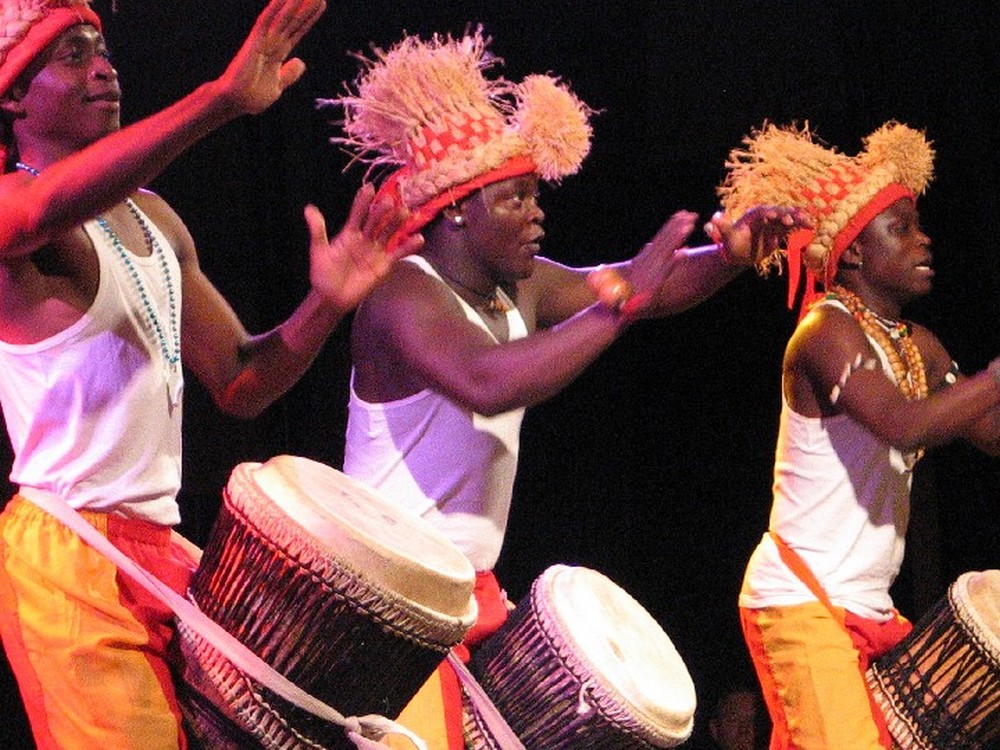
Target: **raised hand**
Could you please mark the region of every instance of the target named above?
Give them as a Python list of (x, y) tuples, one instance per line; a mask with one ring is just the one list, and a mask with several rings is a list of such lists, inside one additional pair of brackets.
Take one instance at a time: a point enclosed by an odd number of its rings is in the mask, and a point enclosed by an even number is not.
[(245, 42), (218, 81), (231, 105), (241, 113), (256, 114), (264, 110), (276, 101), (286, 89), (300, 78), (305, 70), (305, 64), (298, 58), (289, 58), (290, 53), (323, 13), (326, 6), (325, 0), (271, 0), (258, 17)]
[(716, 213), (706, 225), (705, 232), (716, 242), (720, 244), (728, 260), (739, 265), (752, 266), (768, 265), (775, 253), (784, 247), (790, 234), (796, 230), (812, 227), (808, 217), (796, 208), (775, 206), (758, 206), (749, 210), (734, 222), (721, 212)]
[(390, 239), (406, 218), (407, 212), (395, 205), (391, 199), (374, 200), (375, 190), (371, 185), (365, 185), (356, 193), (347, 221), (337, 235), (328, 240), (325, 220), (319, 209), (311, 205), (306, 207), (305, 216), (310, 232), (310, 281), (313, 288), (329, 302), (345, 312), (353, 309), (386, 274), (396, 259), (419, 250), (423, 244), (423, 237), (417, 234), (404, 238), (390, 253), (387, 248)]
[(655, 236), (629, 263), (624, 271), (632, 295), (622, 310), (631, 318), (648, 317), (672, 312), (675, 304), (671, 297), (672, 284), (668, 282), (680, 260), (676, 251), (682, 247), (695, 227), (697, 214), (687, 211), (677, 211), (665, 222)]

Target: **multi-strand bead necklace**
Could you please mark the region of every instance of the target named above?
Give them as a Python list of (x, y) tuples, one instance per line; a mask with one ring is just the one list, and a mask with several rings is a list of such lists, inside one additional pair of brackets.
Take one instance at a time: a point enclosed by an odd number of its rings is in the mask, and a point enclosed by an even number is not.
[(911, 334), (909, 326), (903, 321), (889, 319), (876, 313), (866, 306), (856, 294), (839, 285), (829, 287), (827, 298), (841, 302), (858, 322), (866, 334), (878, 344), (885, 354), (895, 377), (898, 386), (906, 398), (912, 400), (926, 397), (928, 393), (926, 374), (922, 358)]
[[(169, 371), (167, 377), (170, 388), (170, 375), (177, 375), (181, 359), (180, 330), (177, 309), (177, 296), (165, 251), (136, 205), (131, 199), (126, 199), (125, 203), (130, 213), (140, 227), (151, 256), (155, 257), (163, 278), (163, 285), (166, 291), (168, 322), (164, 324), (143, 279), (124, 244), (104, 216), (97, 217), (96, 221), (117, 253), (133, 284), (138, 298), (142, 305), (146, 326), (155, 338)], [(39, 170), (22, 162), (16, 162), (17, 168), (35, 176), (40, 174)], [(173, 403), (176, 399), (176, 394), (171, 389), (170, 398)]]

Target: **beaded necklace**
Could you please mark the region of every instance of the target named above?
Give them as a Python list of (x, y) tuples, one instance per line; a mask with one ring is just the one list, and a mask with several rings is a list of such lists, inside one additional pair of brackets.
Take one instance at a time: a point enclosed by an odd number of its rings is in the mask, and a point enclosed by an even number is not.
[[(94, 219), (110, 242), (131, 279), (138, 297), (142, 304), (146, 327), (155, 337), (168, 370), (166, 377), (171, 404), (176, 404), (180, 391), (172, 386), (170, 376), (176, 374), (180, 367), (181, 349), (175, 289), (165, 251), (136, 205), (131, 199), (126, 199), (125, 204), (140, 228), (151, 255), (156, 258), (167, 294), (168, 322), (166, 326), (161, 322), (157, 309), (143, 279), (124, 244), (103, 215)], [(39, 170), (22, 162), (16, 162), (17, 168), (35, 176), (40, 174)]]
[(892, 320), (879, 315), (866, 306), (856, 294), (839, 285), (835, 285), (830, 287), (825, 298), (841, 302), (858, 322), (866, 334), (876, 342), (886, 355), (898, 386), (908, 400), (924, 398), (928, 395), (925, 367), (919, 351), (912, 337), (909, 326), (903, 321)]
[(161, 272), (167, 295), (169, 339), (144, 281), (124, 245), (105, 217), (97, 217), (96, 221), (112, 244), (132, 280), (142, 304), (148, 327), (154, 332), (164, 359), (171, 368), (176, 367), (180, 361), (180, 341), (175, 290), (166, 255), (164, 250), (135, 204), (131, 199), (126, 199), (125, 204), (141, 229), (150, 252), (156, 259)]

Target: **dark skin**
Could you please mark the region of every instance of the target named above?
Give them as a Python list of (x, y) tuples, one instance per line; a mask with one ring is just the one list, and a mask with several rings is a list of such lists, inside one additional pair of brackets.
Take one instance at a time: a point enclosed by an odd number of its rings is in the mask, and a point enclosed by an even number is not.
[[(825, 305), (814, 308), (799, 325), (785, 350), (783, 388), (790, 407), (803, 416), (816, 417), (846, 414), (887, 443), (903, 451), (940, 444), (962, 436), (993, 455), (1000, 455), (1000, 385), (988, 370), (967, 378), (959, 375), (955, 384), (947, 387), (945, 379), (952, 367), (952, 358), (934, 334), (920, 325), (911, 325), (911, 333), (923, 359), (930, 397), (909, 402), (880, 369), (858, 369), (850, 376), (836, 404), (831, 403), (830, 394), (846, 367), (860, 353), (865, 360), (878, 356), (854, 318), (842, 311)], [(918, 211), (912, 199), (900, 199), (872, 220), (843, 254), (836, 282), (859, 296), (868, 308), (887, 318), (898, 320), (904, 305), (930, 292), (933, 276), (930, 240), (920, 227)]]
[[(286, 321), (269, 332), (251, 336), (200, 268), (194, 242), (183, 222), (165, 201), (142, 187), (190, 145), (235, 117), (262, 112), (304, 73), (304, 64), (288, 54), (325, 10), (324, 0), (271, 0), (224, 74), (163, 111), (125, 128), (119, 127), (120, 88), (101, 33), (85, 23), (68, 28), (39, 57), (32, 69), (0, 99), (19, 159), (42, 173), (37, 177), (21, 170), (0, 175), (0, 339), (17, 344), (34, 343), (63, 331), (82, 316), (95, 298), (99, 277), (96, 253), (81, 223), (102, 213), (126, 247), (139, 256), (150, 253), (140, 228), (123, 201), (130, 197), (162, 231), (180, 263), (184, 305), (180, 331), (184, 363), (209, 389), (219, 407), (234, 416), (254, 417), (292, 386), (310, 364), (330, 332), (390, 267), (395, 257), (386, 252), (386, 242), (406, 216), (386, 201), (375, 203), (371, 185), (359, 190), (344, 228), (330, 239), (321, 213), (311, 205), (304, 210), (310, 233), (310, 292)], [(397, 254), (412, 252), (423, 243), (417, 236), (403, 242)]]
[[(631, 320), (599, 303), (587, 282), (588, 268), (570, 268), (537, 255), (544, 216), (538, 204), (538, 177), (527, 175), (488, 185), (447, 210), (425, 230), (426, 243), (422, 254), (447, 280), (451, 288), (478, 311), (493, 336), (470, 322), (449, 289), (409, 263), (400, 263), (358, 308), (351, 337), (356, 392), (370, 402), (391, 402), (429, 387), (479, 414), (492, 415), (542, 402), (565, 387), (627, 328)], [(680, 212), (671, 217), (633, 260), (617, 266), (636, 294), (646, 300), (633, 317), (658, 317), (678, 312), (701, 302), (747, 267), (728, 262), (715, 246), (693, 250), (682, 246), (695, 227), (695, 214)], [(788, 212), (770, 211), (753, 233), (749, 227), (718, 216), (716, 226), (733, 245), (745, 250), (755, 238), (766, 236), (768, 243), (778, 242), (796, 221)], [(509, 291), (530, 331), (527, 337), (510, 342), (505, 316), (483, 310), (483, 300), (497, 285)]]

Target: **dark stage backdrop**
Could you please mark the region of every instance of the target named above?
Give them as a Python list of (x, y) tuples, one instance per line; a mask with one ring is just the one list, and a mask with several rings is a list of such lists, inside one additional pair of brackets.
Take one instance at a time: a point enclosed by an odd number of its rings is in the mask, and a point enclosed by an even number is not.
[[(153, 186), (179, 210), (197, 241), (203, 266), (251, 331), (261, 331), (284, 319), (305, 292), (307, 265), (303, 204), (315, 201), (337, 228), (364, 170), (342, 171), (349, 159), (325, 141), (334, 132), (312, 100), (335, 94), (358, 70), (349, 53), (392, 44), (401, 33), (461, 32), (470, 23), (484, 23), (511, 78), (545, 70), (561, 74), (600, 115), (594, 121), (595, 145), (582, 173), (545, 192), (546, 255), (573, 265), (629, 258), (673, 211), (684, 207), (709, 217), (727, 151), (761, 121), (808, 121), (823, 138), (854, 154), (862, 137), (890, 118), (926, 129), (938, 149), (937, 178), (920, 206), (927, 231), (935, 241), (936, 290), (908, 313), (936, 331), (966, 371), (978, 370), (999, 352), (998, 141), (995, 119), (998, 15), (976, 2), (634, 2), (628, 3), (336, 0), (298, 50), (310, 67), (303, 80), (266, 114), (232, 123), (181, 157)], [(557, 398), (530, 411), (524, 424), (521, 469), (499, 576), (516, 598), (547, 565), (560, 562), (586, 565), (604, 572), (636, 597), (666, 629), (689, 666), (700, 694), (698, 743), (707, 710), (719, 688), (751, 678), (739, 636), (735, 602), (745, 561), (767, 523), (782, 351), (795, 319), (784, 307), (784, 276), (762, 279), (748, 273), (701, 306), (673, 319), (638, 324)], [(345, 323), (298, 386), (257, 420), (246, 424), (221, 417), (192, 378), (187, 385), (183, 510), (188, 536), (203, 542), (219, 506), (220, 491), (235, 464), (290, 452), (341, 467), (349, 369)], [(125, 91), (124, 118), (131, 122), (171, 102), (225, 67), (264, 1), (117, 0), (117, 12), (97, 1)], [(917, 617), (964, 570), (1000, 566), (997, 484), (1000, 463), (959, 443), (929, 452), (916, 477), (914, 533), (896, 596), (905, 613)], [(31, 747), (17, 721), (15, 690), (6, 676), (2, 746)]]

